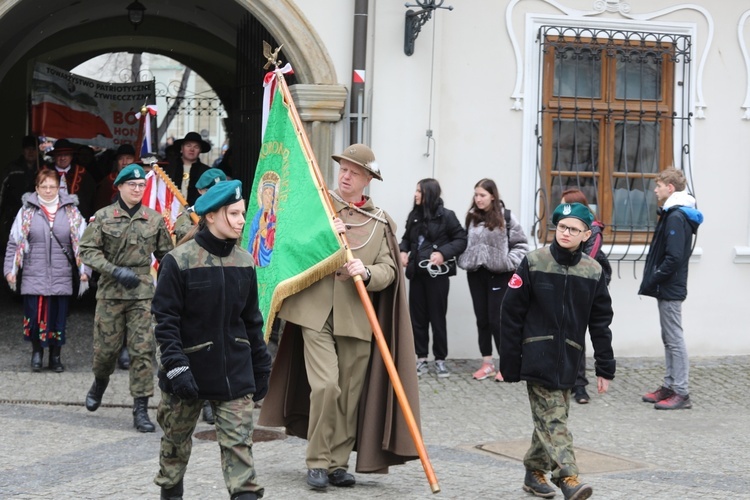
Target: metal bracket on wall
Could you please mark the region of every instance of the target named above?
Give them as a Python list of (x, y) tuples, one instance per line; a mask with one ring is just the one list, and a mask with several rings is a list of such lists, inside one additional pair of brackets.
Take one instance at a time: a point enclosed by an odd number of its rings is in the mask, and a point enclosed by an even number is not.
[(423, 26), (431, 19), (433, 11), (439, 8), (446, 9), (452, 12), (453, 6), (443, 6), (444, 0), (416, 0), (416, 4), (405, 3), (405, 7), (419, 7), (423, 10), (416, 11), (409, 9), (405, 14), (404, 52), (407, 56), (411, 56), (414, 52), (415, 42)]

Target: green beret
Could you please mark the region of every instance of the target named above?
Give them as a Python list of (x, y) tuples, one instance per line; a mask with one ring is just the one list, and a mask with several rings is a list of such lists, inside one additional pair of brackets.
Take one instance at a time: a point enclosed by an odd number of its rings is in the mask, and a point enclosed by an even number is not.
[(555, 227), (561, 219), (570, 218), (575, 218), (580, 220), (585, 224), (587, 228), (590, 228), (594, 219), (593, 215), (590, 209), (584, 205), (579, 203), (564, 203), (559, 205), (553, 212), (552, 221)]
[(232, 180), (230, 181), (222, 181), (211, 187), (208, 191), (198, 198), (194, 206), (194, 210), (197, 215), (202, 216), (208, 213), (213, 212), (224, 206), (230, 205), (243, 199), (242, 196), (242, 184), (240, 180)]
[(114, 182), (115, 187), (116, 186), (126, 181), (136, 179), (145, 179), (146, 176), (145, 172), (141, 166), (137, 164), (130, 164), (122, 169), (117, 176)]
[(207, 189), (211, 187), (221, 181), (227, 181), (225, 173), (221, 170), (216, 168), (210, 168), (201, 175), (196, 184), (196, 189)]

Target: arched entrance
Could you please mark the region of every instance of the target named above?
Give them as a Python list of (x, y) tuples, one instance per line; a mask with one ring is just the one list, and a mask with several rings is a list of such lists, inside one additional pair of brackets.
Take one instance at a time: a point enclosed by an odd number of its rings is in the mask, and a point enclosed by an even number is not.
[[(173, 2), (165, 0), (145, 0), (141, 2), (146, 8), (144, 22), (136, 29), (128, 22), (126, 8), (128, 3), (96, 0), (80, 0), (63, 4), (56, 0), (0, 0), (0, 53), (5, 54), (0, 64), (0, 93), (3, 97), (5, 118), (0, 125), (6, 148), (0, 164), (5, 165), (18, 154), (17, 145), (27, 132), (29, 84), (34, 63), (38, 61), (69, 69), (97, 54), (120, 51), (145, 51), (168, 55), (203, 75), (222, 100), (233, 123), (245, 123), (260, 106), (262, 63), (262, 47), (258, 40), (243, 34), (244, 19), (257, 24), (269, 33), (279, 45), (283, 43), (282, 56), (294, 66), (297, 84), (293, 89), (297, 106), (305, 122), (318, 158), (330, 158), (332, 143), (332, 128), (341, 117), (346, 98), (346, 88), (338, 84), (334, 67), (314, 29), (290, 0), (213, 0), (210, 11), (197, 2)], [(254, 160), (248, 156), (241, 160), (247, 172), (255, 166)], [(252, 176), (248, 174), (241, 179), (249, 186)], [(330, 162), (324, 161), (321, 166), (325, 172), (330, 168)], [(251, 59), (253, 51), (257, 51), (258, 64)]]

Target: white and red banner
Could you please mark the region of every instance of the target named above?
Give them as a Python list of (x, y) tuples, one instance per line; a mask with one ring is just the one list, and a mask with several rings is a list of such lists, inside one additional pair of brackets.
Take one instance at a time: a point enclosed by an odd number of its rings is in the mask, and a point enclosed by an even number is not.
[(162, 214), (162, 215), (171, 234), (174, 230), (174, 223), (178, 215), (183, 211), (183, 207), (163, 180), (155, 173), (152, 171), (146, 175), (146, 186), (142, 203)]
[(136, 115), (144, 104), (155, 104), (155, 82), (151, 81), (119, 84), (102, 82), (80, 76), (45, 63), (36, 63), (32, 80), (31, 105), (32, 131), (38, 136), (48, 136), (56, 139), (65, 138), (77, 143), (108, 148), (115, 148), (122, 144), (132, 144), (137, 147), (139, 124)]

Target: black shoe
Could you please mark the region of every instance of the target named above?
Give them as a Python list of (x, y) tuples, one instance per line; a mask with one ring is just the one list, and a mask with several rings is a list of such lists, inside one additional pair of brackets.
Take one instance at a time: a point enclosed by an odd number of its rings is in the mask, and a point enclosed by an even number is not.
[(556, 483), (562, 490), (565, 500), (582, 500), (587, 499), (592, 495), (593, 490), (590, 486), (580, 482), (577, 475), (572, 476), (567, 476), (559, 478)]
[(109, 379), (100, 379), (96, 378), (90, 389), (86, 397), (85, 404), (88, 411), (96, 411), (99, 407), (102, 401), (103, 395), (108, 385)]
[(257, 500), (258, 498), (257, 494), (256, 494), (252, 492), (243, 492), (241, 493), (235, 494), (230, 497), (231, 500)]
[(181, 479), (176, 485), (170, 488), (166, 488), (162, 487), (161, 490), (160, 500), (182, 500), (183, 496), (183, 480)]
[(586, 404), (591, 400), (584, 386), (575, 386), (572, 390), (575, 401), (580, 404)]
[(49, 361), (48, 365), (49, 369), (55, 372), (60, 373), (64, 372), (64, 366), (61, 362), (61, 346), (51, 346), (49, 350)]
[(43, 360), (43, 350), (38, 351), (36, 350), (32, 352), (31, 364), (32, 372), (40, 372), (42, 368)]
[(130, 360), (128, 351), (127, 347), (123, 346), (119, 354), (117, 362), (119, 368), (124, 370), (128, 370), (130, 365)]
[(215, 423), (215, 419), (213, 409), (209, 401), (205, 401), (202, 410), (202, 417), (205, 422), (212, 425)]
[(339, 487), (344, 487), (353, 486), (356, 482), (355, 477), (343, 469), (337, 469), (332, 473), (328, 474), (328, 479), (331, 485)]
[(140, 397), (134, 398), (133, 415), (134, 427), (140, 432), (146, 433), (147, 432), (155, 432), (155, 425), (150, 421), (147, 410), (148, 406), (148, 397)]
[(551, 498), (555, 496), (555, 491), (548, 483), (544, 472), (540, 470), (531, 470), (527, 469), (524, 481), (523, 490), (543, 498)]
[(313, 488), (318, 489), (325, 489), (329, 484), (329, 480), (326, 469), (308, 469), (307, 476), (307, 484)]

